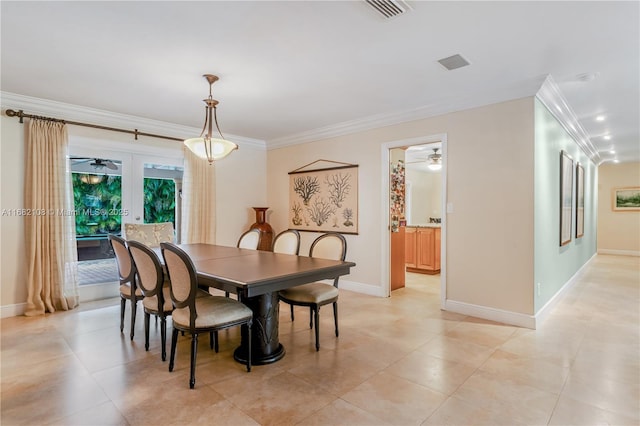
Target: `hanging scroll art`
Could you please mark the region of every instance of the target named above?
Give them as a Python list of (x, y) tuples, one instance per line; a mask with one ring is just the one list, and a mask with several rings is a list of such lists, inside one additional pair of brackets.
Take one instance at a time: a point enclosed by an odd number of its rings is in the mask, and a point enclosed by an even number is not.
[(358, 234), (358, 165), (325, 160), (318, 160), (289, 173), (289, 203), (288, 228), (302, 231), (327, 232), (336, 232), (348, 234)]

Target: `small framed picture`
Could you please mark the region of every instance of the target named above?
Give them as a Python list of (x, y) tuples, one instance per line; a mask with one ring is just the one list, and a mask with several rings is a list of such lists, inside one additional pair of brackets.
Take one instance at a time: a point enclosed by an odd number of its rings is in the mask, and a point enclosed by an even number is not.
[(570, 243), (572, 239), (572, 216), (573, 194), (573, 160), (563, 149), (560, 156), (560, 247)]
[(577, 163), (576, 168), (576, 226), (575, 237), (580, 238), (584, 236), (584, 167), (579, 163)]
[(622, 187), (612, 189), (612, 211), (636, 211), (640, 210), (640, 187)]

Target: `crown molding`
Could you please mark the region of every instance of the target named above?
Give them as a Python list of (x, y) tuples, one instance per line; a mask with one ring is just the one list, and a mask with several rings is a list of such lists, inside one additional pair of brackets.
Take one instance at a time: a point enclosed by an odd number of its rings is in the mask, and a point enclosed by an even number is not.
[[(185, 138), (185, 135), (200, 135), (201, 129), (192, 127), (113, 112), (50, 100), (27, 96), (8, 92), (0, 91), (0, 105), (3, 110), (10, 109), (24, 110), (28, 114), (37, 115), (110, 127), (129, 129), (137, 129), (142, 132), (169, 136), (179, 138)], [(225, 135), (241, 146), (251, 146), (257, 148), (266, 149), (266, 141), (230, 134)]]
[(535, 96), (545, 76), (541, 76), (492, 91), (486, 91), (460, 96), (441, 99), (436, 103), (407, 110), (391, 113), (379, 114), (323, 127), (282, 137), (267, 140), (267, 149), (275, 149), (350, 134), (437, 116), (453, 112), (465, 110), (529, 96)]
[(591, 142), (587, 133), (579, 122), (575, 113), (566, 100), (559, 87), (550, 74), (545, 79), (536, 95), (537, 99), (541, 101), (549, 111), (560, 123), (583, 151), (596, 165), (600, 164), (602, 160), (598, 152)]

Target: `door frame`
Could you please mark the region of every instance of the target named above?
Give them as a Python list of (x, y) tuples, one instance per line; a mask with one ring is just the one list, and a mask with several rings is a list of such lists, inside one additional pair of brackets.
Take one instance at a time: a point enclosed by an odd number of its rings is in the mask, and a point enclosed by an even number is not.
[(381, 255), (382, 259), (381, 268), (382, 285), (386, 297), (390, 297), (391, 293), (390, 272), (390, 230), (389, 216), (390, 206), (389, 187), (390, 183), (389, 174), (390, 150), (394, 148), (414, 146), (440, 142), (442, 155), (442, 185), (441, 200), (443, 213), (441, 223), (441, 262), (440, 285), (440, 301), (441, 309), (445, 310), (446, 298), (446, 291), (447, 253), (446, 249), (447, 233), (447, 134), (443, 133), (388, 142), (381, 144), (381, 174), (382, 178), (381, 203)]

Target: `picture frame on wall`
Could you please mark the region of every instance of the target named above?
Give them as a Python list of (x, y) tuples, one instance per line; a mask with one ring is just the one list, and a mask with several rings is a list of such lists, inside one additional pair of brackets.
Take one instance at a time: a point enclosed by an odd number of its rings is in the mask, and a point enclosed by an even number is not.
[(570, 243), (572, 239), (572, 217), (573, 195), (573, 160), (566, 151), (562, 150), (560, 154), (560, 247)]
[(612, 211), (636, 211), (640, 210), (640, 187), (620, 187), (612, 189)]
[(337, 232), (345, 234), (358, 234), (358, 165), (325, 160), (318, 160), (289, 173), (289, 203), (288, 228), (300, 231), (323, 232)]
[(578, 162), (576, 165), (576, 230), (575, 235), (576, 239), (584, 236), (584, 167)]

